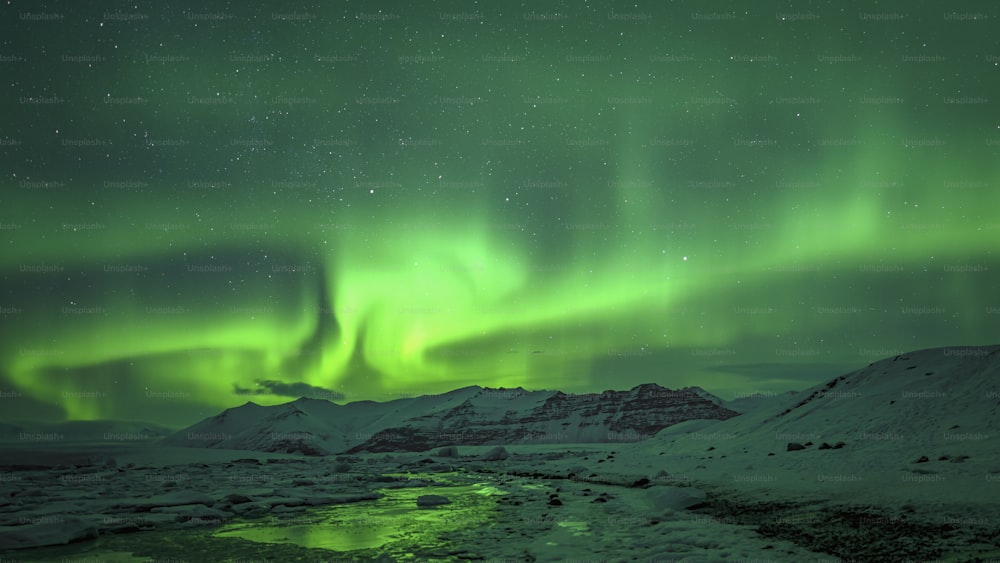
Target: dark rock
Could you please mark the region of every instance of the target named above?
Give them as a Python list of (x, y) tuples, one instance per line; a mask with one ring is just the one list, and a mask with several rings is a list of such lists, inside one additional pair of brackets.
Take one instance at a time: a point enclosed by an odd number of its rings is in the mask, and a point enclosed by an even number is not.
[(949, 461), (952, 463), (963, 463), (971, 456), (965, 455), (959, 455)]
[(929, 458), (926, 456), (921, 456), (912, 463), (924, 463), (929, 461)]
[(807, 448), (803, 445), (798, 443), (793, 442), (789, 442), (786, 447), (786, 451), (792, 451), (803, 450)]
[(241, 458), (239, 459), (235, 459), (229, 462), (232, 464), (243, 464), (256, 465), (260, 465), (260, 460), (253, 458)]
[(438, 450), (436, 455), (439, 457), (443, 457), (454, 458), (459, 457), (458, 448), (455, 446), (446, 446), (448, 447), (443, 447)]
[(837, 443), (833, 445), (833, 449), (839, 449), (843, 448), (846, 444), (842, 441), (838, 441)]
[(482, 456), (480, 460), (487, 461), (499, 461), (507, 459), (510, 456), (506, 449), (501, 446), (499, 446), (492, 449)]
[(829, 444), (825, 442), (823, 442), (818, 448), (819, 450), (823, 450), (832, 449), (832, 446)]
[(563, 503), (557, 498), (551, 498), (548, 503), (548, 505), (553, 506), (561, 506)]
[(454, 467), (449, 465), (440, 463), (430, 464), (423, 467), (422, 470), (428, 472), (450, 472), (454, 471)]
[(440, 495), (422, 495), (417, 498), (417, 506), (423, 507), (440, 506), (438, 505), (450, 504), (451, 502), (448, 498)]
[(244, 495), (234, 493), (226, 496), (224, 500), (231, 504), (240, 504), (247, 503), (252, 501), (252, 499)]
[(630, 485), (630, 487), (636, 488), (649, 486), (648, 485), (650, 484), (650, 480), (647, 478), (641, 478)]
[[(637, 440), (653, 435), (663, 428), (692, 419), (726, 420), (740, 414), (711, 400), (704, 391), (694, 388), (671, 390), (652, 384), (643, 384), (626, 391), (605, 391), (601, 393), (571, 394), (556, 391), (542, 403), (528, 410), (510, 410), (494, 421), (472, 398), (446, 409), (415, 419), (413, 425), (381, 429), (369, 440), (350, 448), (347, 452), (427, 451), (436, 447), (519, 443), (538, 435), (553, 424), (568, 426), (573, 419), (583, 426), (597, 425), (603, 428), (593, 436), (608, 436), (594, 441), (609, 442), (632, 436)], [(512, 390), (511, 397), (517, 397), (522, 391)]]

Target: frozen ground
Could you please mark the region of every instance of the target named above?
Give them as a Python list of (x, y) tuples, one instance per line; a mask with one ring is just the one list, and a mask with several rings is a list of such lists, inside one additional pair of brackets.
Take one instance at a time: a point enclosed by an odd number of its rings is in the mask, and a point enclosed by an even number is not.
[[(340, 460), (205, 450), (156, 451), (174, 462), (155, 465), (140, 461), (155, 451), (141, 446), (119, 451), (115, 464), (5, 471), (0, 506), (0, 542), (80, 540), (69, 545), (0, 551), (1, 561), (312, 561), (381, 560), (636, 561), (835, 561), (841, 559), (896, 561), (965, 561), (998, 559), (995, 499), (981, 481), (977, 493), (951, 494), (950, 486), (962, 491), (976, 490), (973, 465), (949, 464), (948, 484), (926, 482), (921, 501), (882, 488), (868, 472), (860, 482), (807, 484), (777, 456), (735, 465), (724, 458), (662, 456), (627, 445), (513, 446), (506, 460), (482, 461), (490, 447), (461, 447), (457, 458), (420, 454), (351, 456)], [(418, 507), (417, 499), (424, 494), (445, 496), (451, 503), (427, 508)], [(733, 479), (735, 466), (747, 471), (745, 479)]]
[(1000, 347), (929, 350), (888, 359), (724, 421), (691, 421), (667, 428), (645, 441), (607, 444), (512, 445), (499, 452), (492, 446), (468, 446), (420, 453), (311, 457), (241, 451), (166, 447), (146, 442), (119, 446), (44, 445), (4, 449), (0, 471), (0, 561), (463, 561), (1000, 561), (1000, 418)]
[[(337, 460), (218, 451), (191, 460), (207, 450), (164, 451), (138, 446), (118, 450), (116, 460), (86, 466), (6, 471), (0, 508), (0, 540), (9, 547), (13, 543), (75, 541), (67, 545), (2, 551), (2, 561), (238, 561), (404, 560), (613, 560), (668, 560), (707, 561), (735, 558), (816, 559), (819, 555), (784, 541), (760, 537), (751, 527), (684, 510), (703, 499), (689, 483), (660, 483), (644, 489), (566, 478), (568, 469), (610, 455), (605, 447), (522, 448), (503, 460), (481, 461), (486, 448), (463, 448), (458, 458), (419, 454), (351, 456)], [(419, 497), (433, 494), (445, 497), (450, 503), (426, 508), (417, 506)], [(613, 470), (600, 472), (611, 484), (632, 473)], [(144, 463), (152, 453), (175, 460), (165, 465)]]

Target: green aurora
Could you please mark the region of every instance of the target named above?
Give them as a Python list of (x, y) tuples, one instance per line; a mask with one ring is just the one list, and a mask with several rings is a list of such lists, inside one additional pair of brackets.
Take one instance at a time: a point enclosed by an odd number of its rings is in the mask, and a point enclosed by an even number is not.
[(4, 175), (0, 203), (4, 247), (0, 262), (0, 381), (4, 418), (144, 419), (180, 425), (248, 400), (273, 405), (304, 393), (340, 401), (389, 399), (475, 385), (590, 392), (653, 381), (672, 388), (698, 385), (721, 396), (797, 389), (894, 353), (931, 346), (994, 344), (999, 333), (1000, 118), (994, 97), (1000, 82), (1000, 47), (991, 31), (1000, 13), (990, 5), (985, 22), (891, 2), (874, 13), (861, 2), (799, 9), (685, 2), (615, 5), (541, 2), (512, 7), (463, 3), (338, 3), (292, 7), (162, 8), (154, 3), (113, 12), (77, 6), (60, 11), (5, 5), (3, 59), (8, 75), (0, 149)]

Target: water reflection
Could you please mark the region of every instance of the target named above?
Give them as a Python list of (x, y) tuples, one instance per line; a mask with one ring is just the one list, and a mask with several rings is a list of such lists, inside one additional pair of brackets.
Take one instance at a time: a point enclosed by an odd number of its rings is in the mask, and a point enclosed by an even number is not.
[[(432, 546), (439, 542), (439, 534), (459, 528), (472, 528), (486, 524), (489, 520), (489, 510), (496, 505), (488, 497), (505, 494), (504, 490), (492, 485), (480, 483), (437, 485), (418, 487), (400, 487), (398, 482), (377, 490), (386, 496), (377, 500), (309, 509), (300, 513), (225, 526), (215, 532), (214, 537), (239, 538), (260, 543), (288, 543), (307, 548), (316, 548), (342, 552), (378, 548), (396, 542), (426, 546)], [(451, 500), (450, 504), (432, 507), (417, 507), (417, 497), (431, 494), (444, 496)], [(441, 481), (442, 474), (408, 477)]]

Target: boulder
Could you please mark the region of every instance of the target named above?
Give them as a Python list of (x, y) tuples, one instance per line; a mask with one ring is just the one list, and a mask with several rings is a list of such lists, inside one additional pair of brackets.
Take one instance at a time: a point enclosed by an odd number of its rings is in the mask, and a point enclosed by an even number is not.
[(225, 497), (224, 501), (233, 504), (240, 504), (247, 503), (252, 501), (252, 499), (244, 495), (236, 493), (232, 493)]
[(789, 442), (786, 447), (786, 451), (792, 451), (803, 450), (807, 447), (799, 443), (793, 442)]

